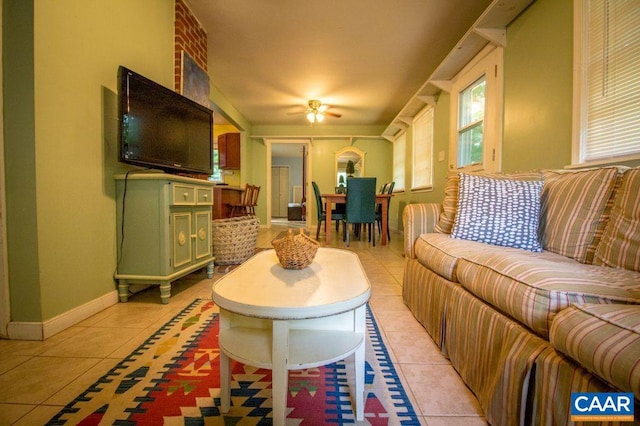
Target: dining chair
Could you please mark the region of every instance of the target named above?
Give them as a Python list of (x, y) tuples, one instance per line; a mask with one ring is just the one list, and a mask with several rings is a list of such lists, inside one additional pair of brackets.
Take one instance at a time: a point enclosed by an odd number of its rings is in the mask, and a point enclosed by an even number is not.
[[(321, 228), (321, 224), (327, 220), (327, 216), (324, 208), (324, 204), (322, 201), (321, 193), (317, 184), (315, 181), (312, 181), (312, 186), (313, 188), (317, 206), (317, 224), (316, 241), (319, 237), (320, 230)], [(335, 210), (331, 210), (330, 221), (336, 220), (336, 229), (338, 232), (340, 221), (344, 218), (344, 214), (340, 213)]]
[(372, 232), (371, 227), (375, 224), (376, 218), (376, 177), (359, 177), (361, 178), (348, 177), (347, 180), (346, 206), (344, 218), (344, 231), (343, 238), (348, 248), (350, 240), (349, 229), (349, 224), (356, 224), (361, 225), (365, 224), (369, 225), (369, 239), (373, 238), (373, 246), (375, 246), (375, 232)]
[(253, 186), (251, 197), (248, 208), (250, 214), (252, 215), (256, 215), (255, 211), (255, 207), (257, 207), (259, 192), (260, 194), (260, 186)]
[[(378, 229), (379, 234), (381, 233), (382, 225), (382, 207), (379, 203), (376, 210), (376, 222)], [(385, 183), (383, 186), (380, 193), (383, 194), (387, 194), (392, 195), (395, 184), (394, 180), (393, 182)], [(389, 210), (390, 206), (391, 198), (386, 198), (387, 208), (387, 215), (386, 222), (385, 226), (387, 227), (387, 238), (389, 242), (391, 238), (389, 229)]]
[(248, 184), (245, 185), (245, 190), (242, 195), (240, 202), (236, 203), (228, 203), (231, 208), (231, 217), (240, 216), (251, 215), (251, 206), (255, 186)]

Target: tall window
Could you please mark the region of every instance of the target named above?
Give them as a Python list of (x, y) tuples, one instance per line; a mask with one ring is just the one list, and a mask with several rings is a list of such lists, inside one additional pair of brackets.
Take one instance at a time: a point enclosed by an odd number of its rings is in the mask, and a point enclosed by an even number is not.
[(450, 169), (500, 171), (500, 154), (502, 135), (502, 94), (503, 90), (502, 67), (502, 48), (489, 46), (484, 49), (452, 80), (451, 99), (450, 157), (451, 161)]
[(640, 81), (640, 0), (575, 0), (576, 21), (575, 54), (576, 67), (574, 106), (574, 140), (573, 163), (600, 162), (615, 161), (640, 157)]
[(413, 151), (412, 178), (412, 189), (421, 189), (431, 187), (432, 183), (433, 136), (434, 120), (434, 108), (428, 105), (424, 110), (417, 115), (413, 123)]
[(394, 187), (394, 191), (405, 190), (405, 169), (406, 147), (406, 133), (402, 133), (393, 143), (393, 173), (395, 185)]
[(485, 110), (485, 99), (486, 79), (484, 75), (461, 92), (459, 96), (458, 130), (457, 134), (458, 140), (458, 166), (461, 167), (483, 163), (483, 133)]

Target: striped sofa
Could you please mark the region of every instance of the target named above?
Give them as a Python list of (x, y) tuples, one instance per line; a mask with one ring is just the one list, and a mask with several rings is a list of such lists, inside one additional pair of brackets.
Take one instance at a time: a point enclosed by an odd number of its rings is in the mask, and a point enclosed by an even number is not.
[(459, 175), (448, 176), (443, 204), (409, 204), (403, 210), (405, 263), (403, 297), (405, 303), (431, 336), (478, 399), (488, 422), (494, 425), (531, 424), (556, 425), (570, 423), (570, 398), (572, 392), (633, 392), (636, 400), (636, 417), (640, 412), (638, 402), (640, 398), (640, 168), (630, 169), (612, 167), (577, 171), (542, 171), (514, 174), (482, 174), (493, 179), (542, 180), (544, 184), (540, 197), (538, 239), (544, 251), (535, 252), (454, 238), (450, 235), (456, 223)]

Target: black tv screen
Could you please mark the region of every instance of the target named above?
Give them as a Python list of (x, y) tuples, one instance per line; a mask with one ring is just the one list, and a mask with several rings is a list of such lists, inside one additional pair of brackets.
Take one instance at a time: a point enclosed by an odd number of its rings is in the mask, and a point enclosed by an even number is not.
[(118, 71), (120, 136), (119, 160), (125, 163), (172, 172), (186, 172), (212, 175), (213, 170), (212, 144), (213, 140), (213, 111), (124, 67), (120, 66)]

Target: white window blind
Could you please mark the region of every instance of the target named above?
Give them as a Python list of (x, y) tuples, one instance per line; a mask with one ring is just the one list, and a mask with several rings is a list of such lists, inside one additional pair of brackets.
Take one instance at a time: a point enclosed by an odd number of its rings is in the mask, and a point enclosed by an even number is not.
[(395, 182), (394, 191), (403, 190), (405, 189), (405, 169), (406, 147), (406, 133), (402, 133), (393, 143), (393, 181)]
[(427, 106), (416, 118), (413, 123), (413, 156), (412, 179), (412, 189), (424, 188), (432, 186), (432, 154), (433, 138), (434, 110), (432, 106)]
[(580, 162), (595, 161), (613, 157), (627, 156), (640, 153), (640, 0), (590, 0), (584, 11), (587, 27), (583, 34), (586, 44), (586, 51), (583, 60), (583, 76), (587, 78), (582, 87), (588, 92), (583, 98), (586, 103), (586, 119), (583, 123), (581, 149)]

